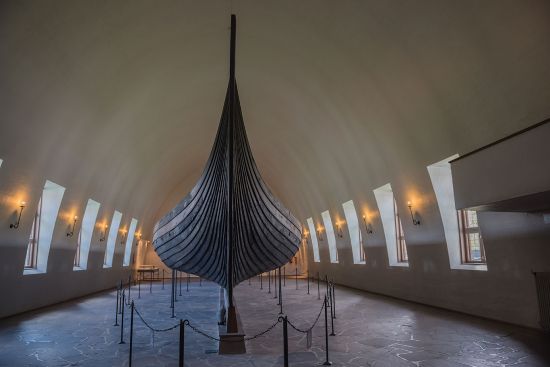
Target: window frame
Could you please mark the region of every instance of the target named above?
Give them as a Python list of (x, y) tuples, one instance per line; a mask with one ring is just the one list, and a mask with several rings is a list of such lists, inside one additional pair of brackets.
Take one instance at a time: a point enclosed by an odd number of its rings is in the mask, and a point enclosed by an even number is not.
[(396, 239), (397, 251), (397, 262), (402, 263), (408, 263), (408, 252), (407, 252), (405, 236), (402, 225), (400, 216), (397, 208), (397, 204), (394, 199), (394, 206), (395, 228)]
[(38, 251), (39, 237), (40, 233), (40, 229), (42, 210), (42, 198), (40, 198), (36, 212), (35, 212), (30, 236), (25, 259), (24, 270), (30, 270), (37, 269)]
[[(459, 224), (460, 240), (460, 244), (461, 258), (462, 264), (484, 265), (487, 263), (486, 258), (481, 230), (478, 222), (478, 226), (468, 226), (468, 212), (473, 212), (476, 216), (477, 221), (477, 212), (471, 210), (463, 209), (457, 211), (458, 220)], [(479, 238), (480, 252), (480, 260), (472, 259), (471, 250), (471, 244), (469, 236), (471, 234), (478, 234)]]

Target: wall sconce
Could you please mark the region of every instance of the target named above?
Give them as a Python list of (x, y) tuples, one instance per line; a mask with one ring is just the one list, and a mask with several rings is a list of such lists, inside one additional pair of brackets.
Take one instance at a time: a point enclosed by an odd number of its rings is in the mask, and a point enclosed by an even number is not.
[(126, 240), (126, 235), (127, 231), (125, 230), (123, 230), (121, 231), (123, 235), (121, 240), (120, 243), (120, 244), (124, 244), (125, 238)]
[(323, 229), (322, 227), (318, 227), (317, 230), (317, 236), (319, 240), (319, 241), (323, 241), (323, 238), (322, 233)]
[(103, 230), (100, 236), (100, 242), (101, 242), (105, 241), (106, 237), (106, 232), (108, 227), (109, 226), (105, 224), (103, 227)]
[(305, 240), (307, 243), (309, 235), (309, 234), (310, 233), (306, 230), (305, 229), (302, 235), (302, 240)]
[(362, 217), (365, 225), (366, 233), (369, 234), (373, 234), (373, 232), (372, 225), (367, 222), (366, 215), (363, 215)]
[(74, 216), (74, 219), (71, 231), (66, 233), (67, 237), (72, 237), (74, 234), (75, 226), (77, 222), (78, 217), (76, 216)]
[(336, 221), (335, 226), (336, 224), (336, 229), (337, 235), (339, 238), (343, 238), (343, 232), (341, 227), (338, 221), (337, 223)]
[(26, 203), (25, 201), (21, 201), (20, 204), (20, 209), (17, 221), (18, 222), (10, 224), (10, 228), (12, 228), (17, 229), (19, 226), (21, 218), (22, 212), (26, 205)]
[(416, 219), (414, 215), (412, 210), (412, 206), (411, 201), (408, 201), (407, 204), (408, 207), (410, 212), (411, 218), (414, 226), (419, 225), (420, 225), (420, 220)]

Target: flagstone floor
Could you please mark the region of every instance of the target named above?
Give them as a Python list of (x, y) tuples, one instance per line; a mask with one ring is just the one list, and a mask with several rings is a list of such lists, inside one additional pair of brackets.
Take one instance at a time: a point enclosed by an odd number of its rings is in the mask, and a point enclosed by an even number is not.
[[(392, 299), (342, 287), (337, 287), (334, 327), (336, 336), (329, 336), (329, 358), (335, 366), (421, 366), (425, 367), (494, 366), (550, 366), (549, 338), (536, 331)], [(115, 325), (116, 290), (102, 293), (0, 321), (0, 366), (128, 366), (130, 314), (127, 307), (124, 316), (124, 344), (119, 344), (121, 327)], [(135, 314), (133, 340), (132, 366), (178, 366), (178, 319), (185, 319), (208, 335), (217, 336), (216, 318), (219, 288), (211, 282), (191, 282), (188, 292), (184, 281), (180, 295), (178, 286), (175, 318), (171, 318), (169, 284), (155, 283), (150, 294), (148, 287), (142, 286), (139, 299), (137, 287), (132, 287), (131, 296), (140, 315), (154, 329), (176, 328), (163, 332), (153, 332)], [(195, 332), (190, 327), (185, 328), (185, 366), (269, 367), (283, 365), (282, 323), (278, 323), (273, 329), (261, 336), (247, 342), (247, 355), (217, 355), (217, 342)], [(280, 310), (273, 291), (270, 295), (264, 278), (264, 288), (260, 289), (259, 278), (254, 278), (249, 286), (247, 281), (236, 288), (235, 293), (239, 310), (248, 336), (253, 336), (267, 329), (276, 322)], [(313, 324), (321, 310), (322, 302), (317, 296), (317, 285), (313, 283), (308, 296), (306, 282), (300, 279), (297, 291), (294, 279), (287, 279), (283, 291), (284, 311), (293, 325), (302, 330)], [(319, 366), (325, 361), (324, 311), (312, 332), (312, 346), (307, 348), (307, 336), (289, 327), (290, 366)], [(321, 283), (321, 294), (326, 289)], [(331, 328), (329, 315), (329, 333)]]

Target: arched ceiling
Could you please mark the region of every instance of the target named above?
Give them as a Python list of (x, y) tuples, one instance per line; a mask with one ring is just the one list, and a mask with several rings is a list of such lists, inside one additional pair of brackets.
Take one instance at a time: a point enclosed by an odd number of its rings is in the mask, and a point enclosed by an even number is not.
[(89, 197), (140, 220), (143, 230), (149, 232), (154, 222), (188, 192), (199, 176), (210, 150), (221, 112), (228, 74), (229, 14), (237, 13), (237, 78), (249, 140), (262, 175), (279, 198), (302, 220), (350, 199), (374, 208), (373, 189), (389, 182), (404, 194), (433, 198), (425, 166), (457, 153), (464, 153), (550, 116), (550, 3), (546, 1), (270, 1), (58, 1), (2, 1), (0, 5), (0, 158), (4, 160), (0, 173), (3, 202), (8, 202), (22, 191), (34, 197), (47, 178), (66, 187), (69, 195), (64, 209), (82, 208)]

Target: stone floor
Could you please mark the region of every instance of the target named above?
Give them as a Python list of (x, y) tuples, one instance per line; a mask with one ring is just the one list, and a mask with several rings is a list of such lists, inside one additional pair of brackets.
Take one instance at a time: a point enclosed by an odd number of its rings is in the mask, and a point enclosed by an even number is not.
[[(550, 366), (549, 339), (536, 331), (391, 299), (341, 287), (337, 287), (336, 294), (335, 336), (329, 336), (330, 359), (335, 366), (444, 366)], [(116, 292), (110, 291), (0, 321), (0, 366), (128, 366), (130, 313), (125, 314), (124, 337), (126, 344), (120, 344), (120, 326), (114, 326)], [(180, 318), (186, 319), (209, 335), (217, 336), (216, 314), (218, 301), (218, 286), (209, 282), (192, 282), (187, 293), (185, 281), (175, 309), (176, 317), (170, 318), (170, 285), (153, 284), (152, 293), (145, 286), (141, 286), (141, 296), (138, 300), (137, 286), (130, 291), (137, 309), (150, 326), (157, 329), (168, 328), (177, 324)], [(186, 327), (185, 348), (186, 366), (283, 366), (282, 324), (277, 324), (269, 333), (247, 342), (248, 354), (229, 356), (216, 355), (217, 342), (198, 334)], [(178, 350), (178, 329), (162, 332), (153, 332), (136, 316), (134, 320), (133, 366), (177, 366)], [(235, 294), (247, 335), (251, 336), (263, 331), (276, 322), (279, 311), (274, 293), (268, 294), (266, 282), (262, 291), (256, 278), (250, 285), (246, 282), (237, 287)], [(313, 323), (321, 309), (322, 301), (317, 299), (317, 286), (312, 284), (310, 295), (306, 294), (306, 283), (300, 280), (298, 291), (293, 279), (287, 279), (283, 292), (284, 310), (293, 324), (299, 328), (306, 328)], [(316, 366), (324, 363), (324, 313), (312, 332), (312, 347), (307, 349), (306, 335), (289, 328), (290, 366)]]

